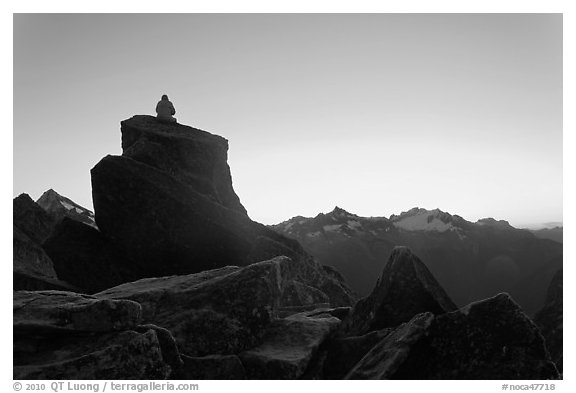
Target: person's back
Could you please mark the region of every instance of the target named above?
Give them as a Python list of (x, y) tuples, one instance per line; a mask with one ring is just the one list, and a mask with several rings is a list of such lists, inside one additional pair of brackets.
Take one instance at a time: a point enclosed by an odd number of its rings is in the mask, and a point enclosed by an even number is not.
[(176, 112), (172, 102), (168, 99), (167, 95), (163, 95), (161, 100), (158, 103), (156, 107), (157, 118), (161, 121), (171, 122), (175, 122), (177, 121), (173, 116)]

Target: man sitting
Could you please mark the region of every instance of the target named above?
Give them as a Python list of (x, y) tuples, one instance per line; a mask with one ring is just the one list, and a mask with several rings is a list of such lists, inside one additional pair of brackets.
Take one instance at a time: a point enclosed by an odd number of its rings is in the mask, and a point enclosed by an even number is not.
[(171, 101), (170, 102), (167, 95), (162, 95), (161, 99), (158, 103), (156, 107), (157, 119), (163, 122), (175, 123), (178, 120), (172, 116), (176, 113), (174, 106)]

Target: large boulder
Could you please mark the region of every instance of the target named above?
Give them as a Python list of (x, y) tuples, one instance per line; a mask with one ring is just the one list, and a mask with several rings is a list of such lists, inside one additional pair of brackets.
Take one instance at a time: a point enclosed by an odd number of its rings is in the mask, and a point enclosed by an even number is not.
[(537, 327), (507, 294), (500, 294), (495, 297), (473, 303), (456, 311), (434, 316), (431, 312), (419, 314), (397, 328), (371, 349), (347, 375), (348, 379), (533, 379), (541, 380), (558, 378), (559, 374), (546, 349), (544, 340)]
[(219, 136), (178, 124), (164, 124), (149, 116), (136, 116), (121, 123), (123, 156), (106, 156), (91, 170), (96, 223), (103, 236), (116, 246), (127, 259), (141, 268), (141, 278), (189, 274), (231, 265), (242, 266), (284, 255), (306, 267), (304, 284), (318, 289), (325, 294), (332, 305), (344, 306), (352, 304), (353, 295), (343, 283), (328, 273), (305, 252), (298, 242), (289, 239), (250, 219), (234, 191), (227, 162), (227, 141)]
[(534, 321), (539, 327), (546, 341), (546, 345), (551, 355), (552, 359), (562, 373), (563, 368), (563, 269), (559, 269), (556, 273), (550, 283), (544, 307), (534, 316)]
[[(255, 346), (261, 342), (263, 329), (275, 320), (280, 312), (288, 305), (293, 306), (298, 300), (300, 307), (317, 301), (317, 296), (325, 297), (316, 289), (300, 282), (301, 265), (286, 257), (277, 257), (271, 260), (260, 262), (244, 267), (231, 266), (189, 275), (143, 279), (108, 289), (95, 295), (101, 299), (125, 299), (135, 301), (142, 305), (144, 321), (169, 329), (174, 336), (183, 354), (195, 357), (217, 354), (225, 355), (237, 353)], [(286, 292), (292, 294), (295, 285), (300, 289), (300, 297), (287, 296)]]
[(15, 291), (13, 295), (13, 322), (15, 334), (25, 333), (29, 331), (66, 332), (99, 332), (125, 330), (137, 326), (141, 317), (141, 307), (138, 303), (128, 300), (119, 300), (99, 299), (91, 296), (61, 291)]
[(408, 321), (416, 314), (427, 312), (438, 314), (456, 310), (457, 308), (420, 259), (405, 247), (396, 247), (392, 252), (375, 287), (369, 296), (358, 301), (349, 316), (344, 322), (341, 329), (344, 334), (352, 336), (364, 334), (369, 331), (392, 327)]
[(139, 304), (128, 300), (97, 299), (90, 296), (60, 291), (16, 291), (14, 295), (13, 322), (14, 379), (162, 379), (169, 378), (174, 370), (181, 366), (181, 361), (174, 341), (168, 331), (159, 327), (148, 325), (139, 325), (141, 317), (141, 308)]
[(94, 293), (129, 281), (133, 281), (142, 277), (142, 269), (128, 258), (98, 230), (93, 227), (65, 216), (56, 226), (49, 238), (44, 242), (43, 247), (53, 263), (58, 276), (63, 280), (88, 293)]
[[(78, 380), (86, 380), (165, 379), (170, 377), (172, 369), (163, 359), (162, 351), (156, 333), (152, 328), (144, 333), (129, 331), (90, 336), (52, 338), (41, 341), (28, 340), (27, 344), (34, 347), (34, 354), (27, 358), (27, 364), (21, 364), (15, 359), (13, 379), (32, 379), (53, 380), (57, 379)], [(14, 344), (19, 344), (16, 338)]]
[(298, 379), (303, 376), (322, 343), (326, 341), (335, 330), (341, 321), (327, 313), (316, 314), (312, 312), (305, 312), (275, 321), (265, 329), (262, 344), (239, 354), (243, 364), (250, 379)]

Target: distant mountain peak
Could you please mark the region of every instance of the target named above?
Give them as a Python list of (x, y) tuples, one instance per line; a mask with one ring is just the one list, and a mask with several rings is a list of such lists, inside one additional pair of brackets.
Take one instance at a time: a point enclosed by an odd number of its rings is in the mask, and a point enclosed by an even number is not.
[(475, 224), (481, 225), (497, 227), (502, 228), (513, 228), (509, 223), (508, 221), (504, 220), (497, 220), (491, 217), (486, 217), (488, 218), (483, 218), (478, 220)]
[(392, 220), (399, 219), (406, 217), (425, 214), (428, 215), (435, 215), (433, 216), (445, 215), (452, 216), (448, 213), (444, 212), (438, 208), (437, 208), (430, 210), (424, 208), (416, 207), (415, 207), (407, 211), (403, 212), (402, 212), (398, 215), (391, 215), (390, 219)]
[(349, 217), (349, 216), (353, 217), (357, 217), (357, 215), (351, 213), (337, 206), (335, 206), (335, 207), (329, 214), (328, 212), (329, 215), (340, 216), (344, 216)]
[(423, 208), (415, 207), (406, 212), (403, 212), (399, 215), (393, 215), (389, 218), (397, 228), (410, 231), (417, 231), (421, 230), (426, 231), (430, 231), (445, 232), (450, 230), (459, 232), (464, 224), (467, 222), (462, 217), (445, 212), (437, 208), (432, 210), (428, 210)]
[(93, 212), (79, 205), (70, 199), (60, 194), (51, 188), (43, 193), (36, 203), (55, 219), (59, 221), (65, 217), (68, 217), (72, 219), (86, 224), (96, 228)]

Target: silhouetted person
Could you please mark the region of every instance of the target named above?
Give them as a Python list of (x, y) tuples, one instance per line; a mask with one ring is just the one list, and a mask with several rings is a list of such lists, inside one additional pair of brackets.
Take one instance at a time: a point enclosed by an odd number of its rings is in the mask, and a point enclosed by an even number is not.
[(176, 113), (174, 106), (171, 101), (170, 102), (167, 95), (163, 95), (161, 99), (158, 103), (156, 107), (156, 111), (158, 120), (165, 122), (175, 122), (178, 120), (172, 116)]

